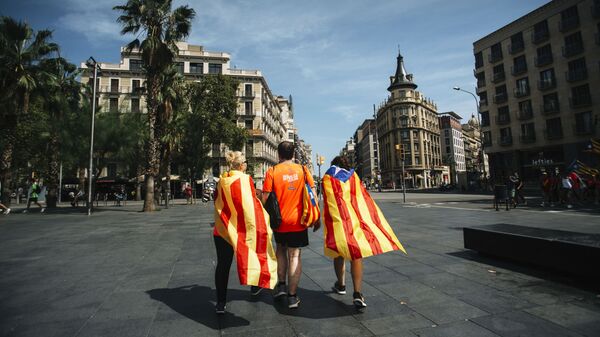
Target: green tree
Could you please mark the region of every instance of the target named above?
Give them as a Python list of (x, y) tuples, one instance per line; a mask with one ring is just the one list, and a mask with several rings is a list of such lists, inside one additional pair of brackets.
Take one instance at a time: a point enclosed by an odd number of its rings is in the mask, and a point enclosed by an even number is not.
[[(0, 180), (2, 184), (2, 197), (5, 202), (9, 202), (13, 158), (18, 131), (22, 119), (31, 119), (25, 116), (29, 113), (31, 95), (42, 83), (47, 81), (51, 75), (40, 69), (39, 61), (51, 56), (59, 49), (57, 44), (50, 42), (52, 33), (48, 30), (41, 30), (36, 33), (28, 24), (16, 21), (9, 17), (0, 17), (0, 93), (0, 118), (3, 122), (0, 127), (0, 146), (2, 147), (0, 157)], [(18, 141), (25, 141), (21, 137)]]
[(122, 13), (117, 20), (122, 26), (121, 35), (131, 34), (144, 36), (143, 42), (137, 38), (128, 44), (128, 50), (137, 49), (141, 51), (143, 67), (146, 73), (147, 104), (148, 112), (148, 132), (146, 172), (146, 187), (144, 207), (143, 211), (151, 211), (155, 210), (154, 199), (154, 179), (158, 175), (160, 167), (160, 132), (162, 127), (161, 122), (164, 118), (160, 117), (160, 98), (161, 84), (160, 77), (173, 62), (178, 50), (175, 42), (185, 39), (189, 34), (191, 29), (191, 21), (195, 15), (195, 11), (187, 6), (181, 6), (172, 11), (171, 6), (172, 0), (129, 0), (125, 5), (113, 7)]

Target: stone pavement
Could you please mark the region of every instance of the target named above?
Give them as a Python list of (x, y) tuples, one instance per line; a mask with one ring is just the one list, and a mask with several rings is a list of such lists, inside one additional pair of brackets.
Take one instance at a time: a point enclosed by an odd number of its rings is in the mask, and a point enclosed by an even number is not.
[(376, 193), (375, 197), (409, 254), (390, 253), (365, 259), (363, 290), (369, 306), (361, 312), (353, 308), (351, 295), (340, 296), (329, 291), (335, 279), (331, 261), (323, 255), (322, 231), (310, 234), (311, 245), (303, 251), (303, 273), (299, 292), (302, 302), (298, 310), (290, 310), (265, 291), (256, 299), (251, 299), (248, 288), (239, 285), (234, 263), (231, 273), (227, 315), (221, 318), (214, 314), (214, 277), (215, 254), (211, 228), (212, 206), (207, 204), (188, 206), (180, 205), (151, 214), (139, 213), (140, 205), (100, 208), (90, 217), (70, 209), (60, 209), (56, 212), (0, 215), (0, 336), (289, 336), (590, 336), (600, 336), (600, 287), (546, 271), (484, 257), (462, 248), (462, 227), (504, 222), (527, 225), (569, 226), (577, 230), (595, 232), (600, 228), (600, 217), (593, 212), (549, 211), (533, 208), (495, 212), (484, 197), (445, 194), (409, 195), (409, 204), (401, 204), (401, 194)]

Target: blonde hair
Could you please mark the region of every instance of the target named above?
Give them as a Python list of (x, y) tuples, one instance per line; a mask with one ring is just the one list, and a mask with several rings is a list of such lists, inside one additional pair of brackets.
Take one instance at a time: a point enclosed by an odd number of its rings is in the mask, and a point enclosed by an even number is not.
[(246, 159), (243, 153), (239, 151), (229, 151), (225, 153), (225, 155), (226, 161), (228, 166), (232, 169), (237, 170), (241, 169), (242, 164), (246, 161)]

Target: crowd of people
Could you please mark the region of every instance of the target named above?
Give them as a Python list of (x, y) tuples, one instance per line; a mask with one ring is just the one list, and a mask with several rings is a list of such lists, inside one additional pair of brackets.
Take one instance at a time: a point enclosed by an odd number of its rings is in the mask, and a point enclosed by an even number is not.
[(543, 171), (540, 180), (540, 186), (543, 196), (542, 207), (553, 207), (561, 205), (571, 208), (576, 204), (589, 203), (600, 204), (600, 174), (597, 173), (593, 175), (582, 176), (575, 171), (561, 173), (559, 169), (555, 169), (555, 171), (550, 173)]

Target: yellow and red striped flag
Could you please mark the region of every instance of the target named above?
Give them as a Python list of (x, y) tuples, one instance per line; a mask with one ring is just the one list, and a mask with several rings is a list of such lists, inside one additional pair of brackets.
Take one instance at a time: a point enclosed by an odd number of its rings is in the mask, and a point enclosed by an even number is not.
[(239, 171), (232, 171), (222, 174), (217, 189), (217, 197), (215, 201), (215, 225), (217, 233), (234, 248), (239, 279), (241, 285), (251, 285), (273, 289), (277, 282), (277, 263), (272, 243), (272, 231), (269, 225), (269, 216), (257, 197), (251, 177)]
[(345, 259), (352, 260), (380, 254), (394, 250), (400, 250), (406, 252), (379, 208), (361, 183), (355, 172), (332, 167), (327, 172), (323, 178), (322, 185), (324, 200), (324, 212), (325, 234), (324, 247), (326, 255), (333, 258), (341, 256)]

